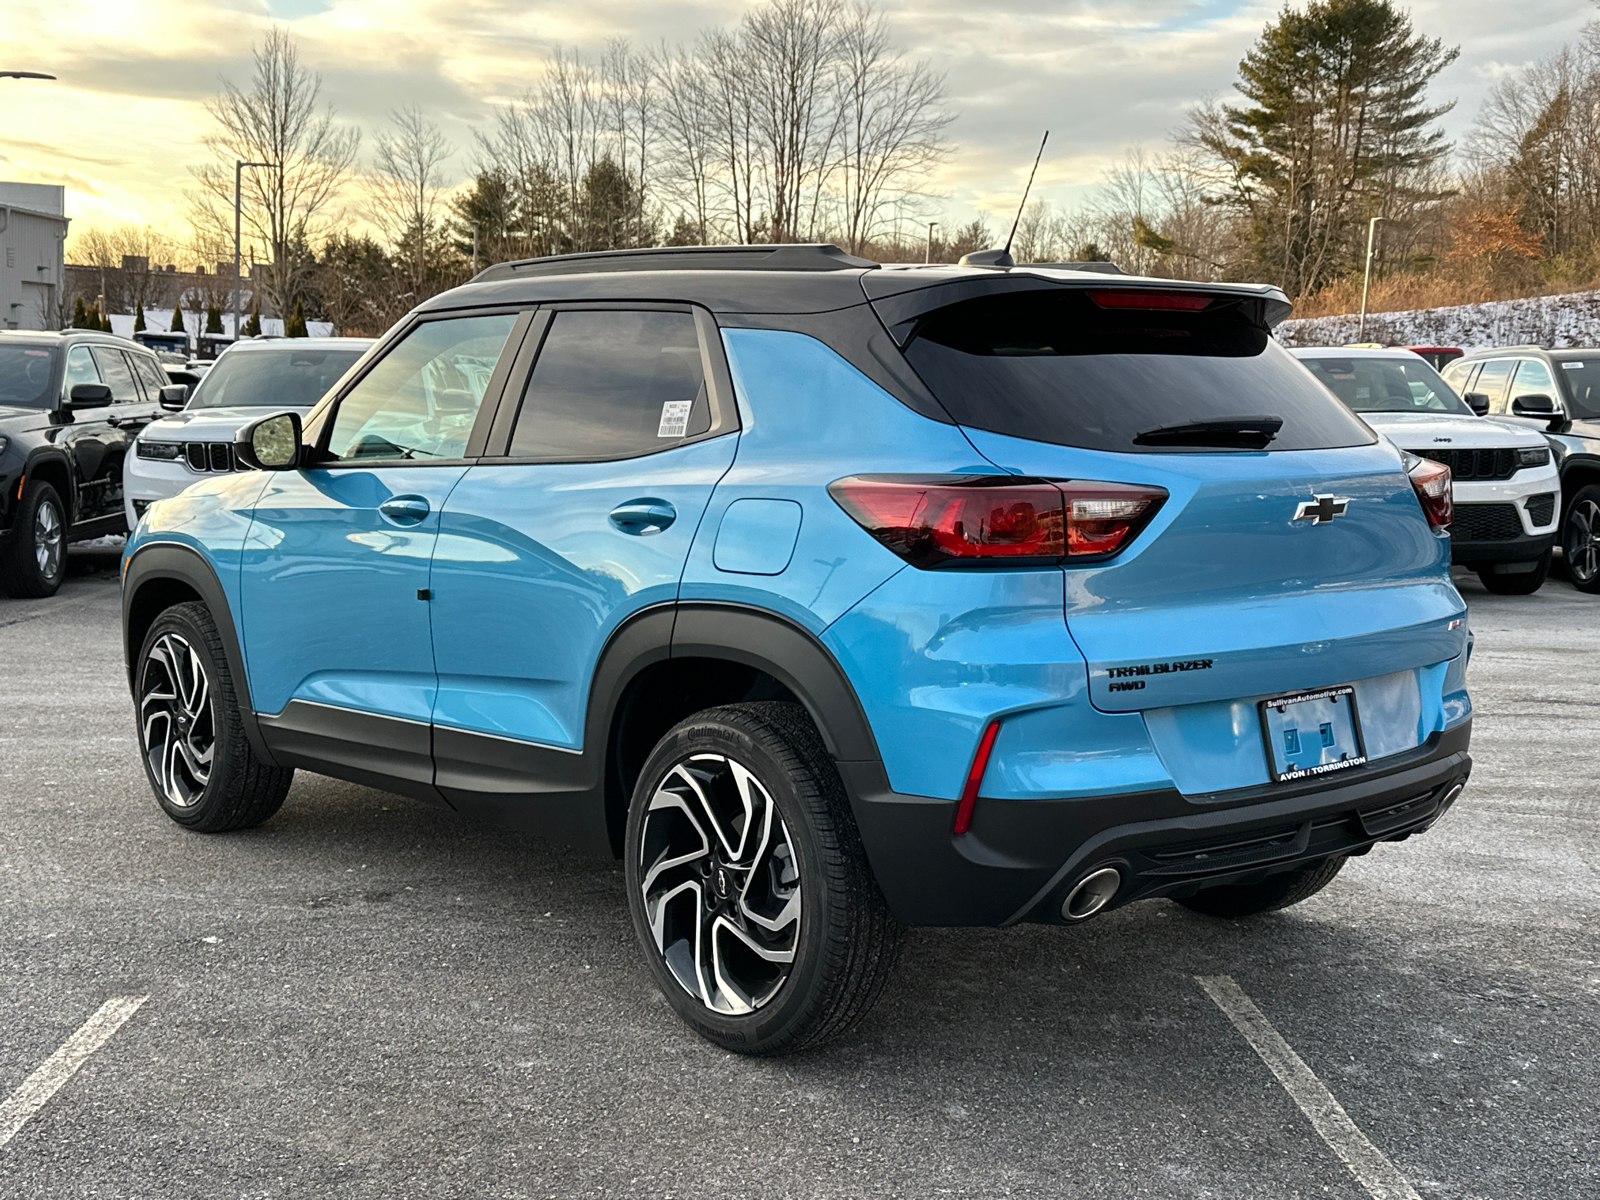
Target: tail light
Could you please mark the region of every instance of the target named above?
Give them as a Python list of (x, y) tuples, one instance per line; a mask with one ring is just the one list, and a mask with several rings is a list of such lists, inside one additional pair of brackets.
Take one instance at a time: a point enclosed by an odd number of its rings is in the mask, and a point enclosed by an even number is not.
[(1095, 304), (1104, 309), (1126, 309), (1199, 311), (1208, 308), (1217, 297), (1193, 292), (1146, 290), (1109, 291), (1096, 290), (1088, 293)]
[(1412, 457), (1407, 463), (1407, 473), (1414, 491), (1431, 526), (1438, 528), (1448, 527), (1453, 517), (1453, 498), (1452, 475), (1449, 467), (1435, 461)]
[(1051, 481), (1010, 476), (975, 476), (860, 475), (837, 480), (828, 488), (835, 501), (874, 537), (916, 567), (1022, 565), (1101, 559), (1119, 552), (1142, 530), (1168, 496), (1164, 488), (1088, 481)]

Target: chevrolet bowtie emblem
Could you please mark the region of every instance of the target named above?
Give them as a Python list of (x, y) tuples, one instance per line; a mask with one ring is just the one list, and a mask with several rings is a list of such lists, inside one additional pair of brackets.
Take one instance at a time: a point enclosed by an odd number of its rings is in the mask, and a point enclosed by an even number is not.
[(1334, 518), (1344, 515), (1350, 502), (1349, 498), (1326, 495), (1318, 495), (1311, 501), (1300, 502), (1293, 520), (1309, 520), (1316, 524), (1331, 522)]

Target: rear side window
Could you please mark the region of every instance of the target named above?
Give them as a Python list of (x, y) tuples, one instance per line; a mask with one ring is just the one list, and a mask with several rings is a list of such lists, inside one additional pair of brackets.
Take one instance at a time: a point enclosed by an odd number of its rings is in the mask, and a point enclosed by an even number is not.
[(1060, 289), (970, 300), (935, 311), (922, 321), (905, 351), (911, 364), (957, 423), (1021, 438), (1107, 451), (1174, 452), (1187, 447), (1135, 445), (1138, 435), (1165, 427), (1241, 416), (1281, 418), (1283, 424), (1268, 449), (1293, 450), (1370, 444), (1375, 436), (1236, 304), (1216, 303), (1202, 311), (1101, 307), (1086, 289)]
[(113, 403), (139, 402), (141, 397), (130, 368), (124, 355), (116, 348), (96, 345), (91, 349), (103, 381), (111, 388)]
[(693, 315), (681, 311), (557, 311), (546, 335), (520, 407), (509, 450), (511, 456), (555, 460), (630, 458), (663, 449), (710, 430), (711, 418), (697, 332)]
[(144, 388), (147, 400), (154, 402), (159, 399), (160, 390), (172, 383), (154, 359), (140, 354), (133, 354), (129, 357)]

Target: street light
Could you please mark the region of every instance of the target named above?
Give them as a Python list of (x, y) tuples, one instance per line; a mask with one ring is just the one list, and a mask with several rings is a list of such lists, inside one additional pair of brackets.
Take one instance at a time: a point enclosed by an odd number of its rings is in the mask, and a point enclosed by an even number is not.
[(1364, 331), (1367, 314), (1376, 224), (1387, 219), (1382, 216), (1376, 216), (1369, 221), (1369, 231), (1367, 243), (1363, 289), (1356, 342), (1365, 341)]
[(931, 263), (931, 256), (933, 240), (933, 232), (939, 223), (931, 221), (928, 224), (927, 239), (925, 253), (925, 264)]
[(274, 167), (278, 164), (267, 162), (252, 162), (236, 161), (235, 198), (234, 263), (233, 312), (233, 339), (236, 343), (240, 338), (241, 325), (240, 318), (241, 295), (240, 290), (241, 258), (241, 196), (242, 170), (246, 168)]

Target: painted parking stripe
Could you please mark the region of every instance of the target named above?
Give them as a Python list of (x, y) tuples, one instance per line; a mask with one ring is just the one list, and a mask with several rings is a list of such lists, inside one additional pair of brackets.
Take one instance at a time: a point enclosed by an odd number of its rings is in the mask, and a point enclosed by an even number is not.
[(108, 1000), (31, 1075), (0, 1107), (0, 1146), (4, 1146), (23, 1126), (136, 1011), (148, 999), (148, 995), (115, 997)]
[(1267, 1065), (1322, 1138), (1345, 1164), (1358, 1183), (1376, 1200), (1421, 1200), (1418, 1194), (1386, 1156), (1361, 1132), (1326, 1086), (1288, 1044), (1230, 975), (1196, 977), (1197, 981)]

